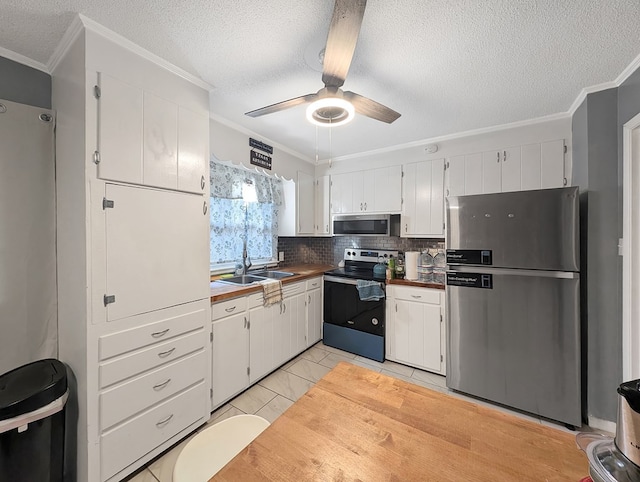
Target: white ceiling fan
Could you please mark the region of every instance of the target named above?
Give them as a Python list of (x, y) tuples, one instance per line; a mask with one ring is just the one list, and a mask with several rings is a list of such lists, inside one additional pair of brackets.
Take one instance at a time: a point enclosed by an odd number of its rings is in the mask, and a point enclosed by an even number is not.
[(391, 123), (400, 117), (399, 113), (375, 101), (350, 91), (343, 91), (341, 88), (345, 81), (353, 56), (360, 30), (366, 5), (366, 0), (336, 0), (325, 49), (322, 80), (325, 85), (318, 92), (297, 97), (244, 113), (252, 118), (277, 112), (303, 104), (310, 104), (307, 110), (307, 117), (310, 122), (323, 126), (338, 126), (348, 122), (358, 113), (382, 122)]

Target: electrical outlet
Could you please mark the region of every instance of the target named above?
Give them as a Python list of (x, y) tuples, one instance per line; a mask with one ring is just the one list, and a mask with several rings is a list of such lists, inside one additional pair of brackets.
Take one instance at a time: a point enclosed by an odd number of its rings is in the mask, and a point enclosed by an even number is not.
[(284, 261), (284, 252), (282, 251), (281, 250), (278, 254), (278, 260), (280, 261)]

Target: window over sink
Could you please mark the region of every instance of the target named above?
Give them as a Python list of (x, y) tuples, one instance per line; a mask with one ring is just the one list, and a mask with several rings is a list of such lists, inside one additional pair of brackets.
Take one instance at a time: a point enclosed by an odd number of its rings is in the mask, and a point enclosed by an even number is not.
[(210, 160), (210, 171), (211, 194), (210, 203), (210, 267), (212, 272), (223, 272), (233, 270), (237, 263), (241, 263), (244, 243), (246, 242), (248, 255), (254, 265), (268, 264), (277, 260), (278, 213), (282, 202), (282, 180), (241, 167), (237, 167)]

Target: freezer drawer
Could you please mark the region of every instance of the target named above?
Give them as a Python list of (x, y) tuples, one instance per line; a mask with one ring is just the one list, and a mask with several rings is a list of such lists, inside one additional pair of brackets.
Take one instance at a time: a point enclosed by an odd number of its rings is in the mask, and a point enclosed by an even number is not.
[(446, 289), (449, 364), (447, 372), (447, 386), (453, 389), (551, 419), (577, 426), (581, 426), (581, 396), (579, 318), (579, 275), (575, 273), (476, 268), (447, 272), (448, 282)]

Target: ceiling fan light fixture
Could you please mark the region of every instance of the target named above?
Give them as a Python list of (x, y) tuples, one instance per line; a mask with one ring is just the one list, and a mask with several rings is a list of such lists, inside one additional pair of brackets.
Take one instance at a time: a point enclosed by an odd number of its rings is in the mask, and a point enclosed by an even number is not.
[(355, 115), (355, 109), (353, 105), (345, 99), (337, 97), (326, 97), (315, 101), (309, 105), (306, 111), (306, 116), (309, 122), (316, 125), (324, 127), (330, 126), (334, 127), (343, 125), (351, 121)]

